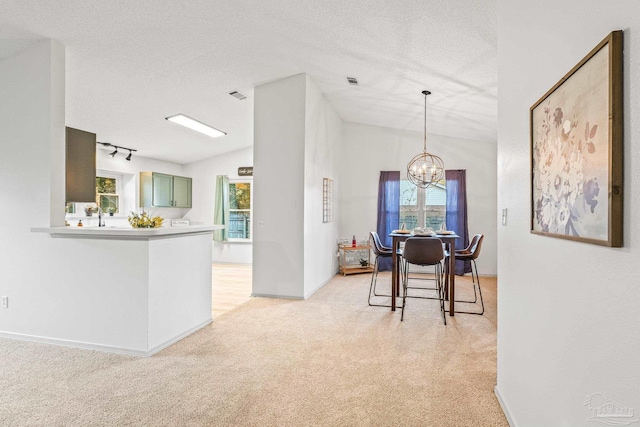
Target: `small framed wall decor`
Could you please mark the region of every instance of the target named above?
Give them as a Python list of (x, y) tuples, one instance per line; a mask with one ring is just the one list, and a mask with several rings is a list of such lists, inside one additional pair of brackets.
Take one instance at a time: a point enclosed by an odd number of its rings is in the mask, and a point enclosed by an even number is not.
[(623, 31), (613, 31), (540, 99), (530, 108), (531, 168), (531, 233), (613, 247), (622, 247), (623, 240)]
[(329, 178), (323, 178), (323, 223), (327, 223), (333, 221), (333, 180)]

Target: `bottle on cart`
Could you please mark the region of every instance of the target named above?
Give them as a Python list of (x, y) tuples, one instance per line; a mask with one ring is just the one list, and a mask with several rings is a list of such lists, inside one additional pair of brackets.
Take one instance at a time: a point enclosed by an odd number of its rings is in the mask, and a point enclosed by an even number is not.
[(357, 246), (356, 241), (355, 235), (353, 235), (352, 242), (352, 247), (356, 247)]

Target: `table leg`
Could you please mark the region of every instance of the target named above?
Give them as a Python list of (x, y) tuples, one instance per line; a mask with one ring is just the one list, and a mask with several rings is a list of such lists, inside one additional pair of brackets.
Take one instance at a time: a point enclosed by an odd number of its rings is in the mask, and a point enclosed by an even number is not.
[(455, 289), (455, 241), (449, 247), (450, 258), (448, 279), (449, 281), (449, 312), (450, 316), (454, 317)]
[(398, 278), (398, 273), (397, 268), (398, 264), (397, 249), (396, 250), (397, 242), (394, 236), (392, 246), (393, 250), (392, 257), (392, 269), (391, 292), (391, 311), (396, 311), (396, 293)]
[[(444, 282), (443, 286), (444, 296), (445, 301), (448, 301), (449, 297), (449, 264), (447, 259), (444, 266), (444, 273), (443, 278)], [(449, 242), (445, 242), (445, 247), (447, 251), (450, 251), (451, 246)]]

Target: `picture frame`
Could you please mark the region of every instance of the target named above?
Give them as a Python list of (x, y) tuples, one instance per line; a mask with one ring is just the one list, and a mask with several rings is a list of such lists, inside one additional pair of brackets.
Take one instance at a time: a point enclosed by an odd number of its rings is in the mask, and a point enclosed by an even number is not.
[(333, 221), (333, 180), (329, 178), (323, 178), (323, 223), (328, 223)]
[(531, 233), (540, 235), (612, 247), (623, 247), (623, 31), (614, 31), (603, 40), (530, 108), (531, 196)]

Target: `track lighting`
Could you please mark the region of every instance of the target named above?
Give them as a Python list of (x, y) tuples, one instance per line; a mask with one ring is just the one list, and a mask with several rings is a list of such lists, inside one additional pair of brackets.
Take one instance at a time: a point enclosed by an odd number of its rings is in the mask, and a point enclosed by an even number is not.
[(119, 146), (106, 142), (97, 142), (97, 144), (99, 144), (105, 147), (110, 147), (114, 148), (114, 151), (108, 154), (112, 158), (114, 158), (118, 153), (118, 149), (126, 150), (130, 151), (129, 152), (125, 159), (131, 162), (132, 152), (138, 151), (136, 149), (126, 148), (128, 147)]

